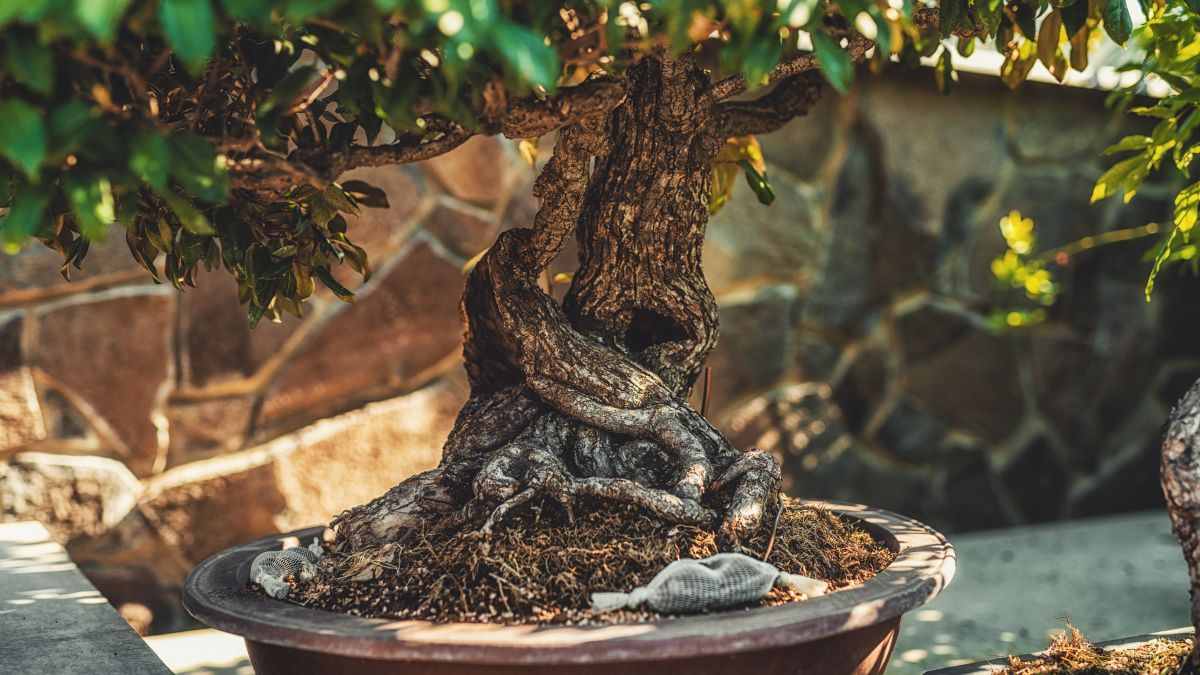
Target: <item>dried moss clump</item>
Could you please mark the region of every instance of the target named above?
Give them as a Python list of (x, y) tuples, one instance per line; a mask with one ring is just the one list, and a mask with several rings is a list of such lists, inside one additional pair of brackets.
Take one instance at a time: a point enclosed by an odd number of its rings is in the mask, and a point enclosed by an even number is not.
[(1116, 650), (1103, 648), (1089, 642), (1076, 627), (1068, 625), (1068, 631), (1052, 640), (1046, 653), (1033, 659), (1023, 660), (1018, 657), (1010, 657), (1006, 675), (1174, 675), (1191, 650), (1192, 640), (1157, 639), (1138, 647)]
[[(580, 508), (573, 525), (566, 522), (559, 509), (548, 505), (517, 512), (487, 540), (474, 531), (426, 531), (413, 534), (407, 541), (344, 555), (330, 552), (320, 561), (318, 577), (299, 586), (293, 597), (308, 606), (363, 616), (429, 620), (437, 622), (544, 623), (588, 624), (654, 620), (659, 616), (651, 612), (623, 611), (595, 615), (587, 608), (591, 592), (625, 590), (647, 583), (670, 562), (683, 557), (702, 558), (718, 552), (714, 532), (702, 528), (666, 524), (633, 508), (606, 503)], [(782, 570), (825, 580), (837, 589), (865, 581), (890, 564), (895, 555), (865, 532), (826, 510), (809, 507), (785, 498), (777, 529), (772, 520), (744, 544), (759, 558), (775, 538), (767, 560)], [(765, 604), (781, 604), (801, 597), (776, 589), (765, 599)]]

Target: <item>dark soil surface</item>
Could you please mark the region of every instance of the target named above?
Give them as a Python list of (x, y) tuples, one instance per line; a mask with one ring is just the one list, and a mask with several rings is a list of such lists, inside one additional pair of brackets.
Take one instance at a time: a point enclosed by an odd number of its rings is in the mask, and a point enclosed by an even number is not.
[[(591, 592), (628, 590), (646, 584), (669, 563), (682, 557), (703, 558), (718, 552), (715, 532), (701, 528), (666, 524), (629, 507), (604, 503), (578, 509), (575, 524), (568, 523), (559, 509), (548, 505), (515, 512), (488, 540), (475, 531), (431, 531), (416, 533), (406, 541), (344, 555), (332, 551), (321, 559), (316, 579), (299, 584), (290, 597), (307, 606), (362, 616), (449, 622), (463, 621), (511, 624), (593, 624), (651, 621), (662, 617), (650, 611), (593, 612), (589, 607)], [(834, 590), (864, 582), (891, 563), (895, 555), (864, 531), (828, 511), (785, 498), (776, 529), (774, 517), (755, 536), (744, 542), (746, 553), (761, 559), (770, 546), (768, 561), (783, 571), (826, 580)], [(774, 588), (762, 604), (775, 605), (804, 598), (799, 594)]]
[(1023, 660), (1018, 657), (1011, 657), (1004, 675), (1174, 675), (1185, 658), (1191, 652), (1192, 641), (1155, 640), (1135, 648), (1118, 650), (1104, 649), (1091, 643), (1072, 625), (1066, 634), (1053, 640), (1046, 654), (1035, 659)]

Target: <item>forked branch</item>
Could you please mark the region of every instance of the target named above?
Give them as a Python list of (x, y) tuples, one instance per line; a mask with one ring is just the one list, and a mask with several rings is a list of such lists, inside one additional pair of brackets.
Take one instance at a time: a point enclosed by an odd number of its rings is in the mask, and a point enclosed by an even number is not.
[(756, 99), (748, 101), (725, 101), (716, 106), (714, 117), (717, 133), (723, 137), (729, 137), (768, 133), (779, 129), (792, 119), (807, 114), (813, 105), (819, 100), (823, 86), (823, 79), (817, 71), (810, 71), (781, 80), (772, 90)]

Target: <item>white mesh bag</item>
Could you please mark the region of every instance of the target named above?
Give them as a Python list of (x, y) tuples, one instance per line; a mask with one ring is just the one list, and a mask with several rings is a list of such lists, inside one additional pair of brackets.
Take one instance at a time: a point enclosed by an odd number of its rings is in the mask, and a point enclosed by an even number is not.
[(772, 565), (739, 553), (721, 553), (701, 560), (681, 559), (671, 563), (661, 571), (645, 586), (636, 588), (628, 593), (593, 593), (592, 608), (600, 612), (624, 608), (636, 609), (644, 604), (656, 612), (667, 614), (689, 614), (750, 603), (763, 598), (775, 584), (801, 592), (810, 597), (824, 594), (829, 587), (824, 581), (782, 572)]
[(253, 559), (250, 569), (250, 580), (260, 586), (266, 594), (275, 599), (285, 599), (291, 589), (287, 581), (288, 577), (303, 580), (311, 579), (317, 571), (316, 564), (320, 557), (320, 545), (316, 540), (308, 547), (294, 547), (276, 551), (267, 551), (259, 554)]

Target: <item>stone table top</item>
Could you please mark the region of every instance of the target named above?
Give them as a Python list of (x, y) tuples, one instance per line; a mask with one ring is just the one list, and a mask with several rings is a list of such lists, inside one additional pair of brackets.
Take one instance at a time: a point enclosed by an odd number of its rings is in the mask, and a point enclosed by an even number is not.
[(1046, 648), (1051, 632), (1062, 630), (1069, 619), (1094, 643), (1185, 626), (1190, 622), (1186, 567), (1164, 511), (1060, 522), (998, 531), (949, 536), (958, 556), (957, 574), (951, 586), (926, 607), (905, 615), (888, 675), (915, 675), (934, 669), (1015, 654), (1038, 652)]
[(62, 546), (51, 540), (47, 531), (38, 522), (0, 524), (0, 671), (7, 673), (65, 675), (75, 674), (170, 675), (166, 667), (70, 560)]

